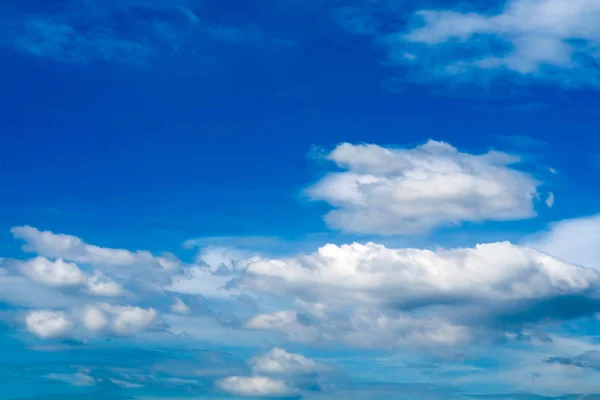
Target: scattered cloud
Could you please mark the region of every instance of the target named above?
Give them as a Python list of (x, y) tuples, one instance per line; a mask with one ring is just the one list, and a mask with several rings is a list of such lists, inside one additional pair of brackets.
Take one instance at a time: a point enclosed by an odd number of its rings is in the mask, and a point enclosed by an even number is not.
[(548, 208), (552, 208), (554, 205), (555, 201), (555, 197), (553, 192), (549, 192), (548, 195), (548, 196), (545, 202)]
[[(345, 9), (338, 13), (336, 19), (338, 24), (351, 33), (370, 36), (379, 48), (385, 49), (387, 64), (401, 66), (407, 69), (409, 76), (422, 82), (434, 80), (450, 80), (454, 83), (487, 83), (507, 78), (513, 83), (542, 82), (568, 87), (597, 86), (600, 82), (597, 71), (600, 48), (600, 33), (595, 22), (600, 15), (600, 5), (592, 0), (506, 0), (500, 10), (496, 3), (477, 8), (475, 4), (460, 5), (455, 8), (433, 8), (416, 11), (406, 24), (407, 8), (397, 7), (395, 2), (375, 2), (376, 6)], [(388, 13), (381, 13), (382, 7)]]
[(26, 326), (28, 331), (43, 339), (56, 338), (63, 337), (70, 333), (73, 327), (73, 323), (65, 313), (61, 312), (46, 310), (40, 310), (38, 311), (32, 311), (27, 314), (25, 318)]
[(345, 143), (338, 146), (326, 157), (346, 171), (331, 173), (305, 191), (311, 199), (325, 201), (336, 208), (324, 217), (330, 227), (346, 232), (392, 235), (396, 234), (411, 235), (420, 234), (441, 226), (458, 225), (463, 222), (515, 220), (535, 217), (534, 201), (539, 183), (533, 177), (509, 166), (519, 161), (516, 157), (504, 153), (490, 152), (479, 156), (460, 152), (449, 144), (431, 140), (425, 144), (412, 149), (398, 149), (381, 147), (376, 145), (354, 145)]
[(86, 293), (96, 296), (113, 297), (119, 296), (123, 294), (123, 289), (121, 285), (107, 278), (103, 277), (101, 273), (97, 272), (92, 275), (87, 274), (80, 269), (76, 264), (72, 263), (66, 262), (59, 258), (55, 261), (42, 257), (37, 257), (26, 261), (18, 263), (20, 272), (30, 280), (34, 282), (56, 288), (73, 289), (81, 290)]
[(287, 397), (291, 396), (298, 397), (301, 393), (301, 389), (307, 385), (306, 377), (313, 383), (311, 379), (316, 379), (319, 372), (327, 371), (325, 367), (302, 355), (290, 353), (280, 348), (275, 348), (265, 354), (250, 360), (253, 376), (230, 376), (219, 381), (218, 385), (223, 389), (231, 393), (246, 396), (277, 397)]
[(107, 333), (119, 336), (129, 336), (149, 328), (158, 320), (158, 314), (156, 310), (151, 308), (147, 309), (143, 309), (135, 306), (116, 306), (103, 303), (95, 305), (87, 305), (83, 311), (81, 319), (83, 324), (86, 329), (92, 332)]
[(244, 396), (259, 397), (285, 397), (296, 396), (299, 390), (288, 387), (284, 381), (260, 376), (244, 377), (236, 376), (232, 376), (221, 380), (218, 382), (218, 386), (224, 390), (233, 394)]
[(290, 353), (283, 349), (276, 347), (267, 353), (256, 357), (251, 360), (251, 365), (254, 372), (260, 374), (282, 376), (298, 375), (313, 374), (323, 369), (323, 367), (307, 357), (297, 354)]
[(149, 42), (137, 42), (120, 38), (113, 32), (87, 32), (78, 30), (70, 25), (50, 20), (37, 19), (26, 21), (23, 30), (14, 41), (14, 46), (19, 50), (35, 56), (51, 58), (59, 61), (84, 64), (95, 61), (117, 61), (136, 64), (144, 64), (148, 58), (154, 54), (156, 50)]

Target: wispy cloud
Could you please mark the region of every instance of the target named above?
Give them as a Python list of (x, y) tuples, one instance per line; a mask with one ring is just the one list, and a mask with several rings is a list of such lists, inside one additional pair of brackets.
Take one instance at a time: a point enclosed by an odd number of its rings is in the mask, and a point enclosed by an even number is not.
[(85, 64), (96, 62), (117, 62), (141, 65), (147, 65), (158, 58), (173, 55), (192, 57), (209, 52), (209, 44), (214, 41), (265, 47), (294, 46), (295, 42), (277, 37), (251, 24), (226, 26), (216, 25), (202, 16), (199, 10), (180, 2), (154, 1), (134, 1), (112, 2), (86, 2), (78, 7), (66, 2), (64, 6), (35, 11), (25, 10), (9, 15), (1, 20), (2, 26), (7, 33), (4, 43), (21, 52), (44, 58), (49, 58), (63, 62)]
[(493, 4), (487, 9), (461, 8), (434, 8), (408, 13), (406, 9), (389, 7), (386, 16), (369, 8), (349, 9), (337, 14), (337, 22), (349, 32), (371, 36), (378, 47), (385, 51), (387, 64), (404, 68), (406, 75), (421, 82), (450, 80), (454, 83), (476, 83), (492, 84), (507, 78), (513, 83), (549, 83), (567, 87), (598, 86), (600, 82), (598, 71), (600, 56), (600, 31), (596, 22), (600, 16), (600, 3), (586, 0), (507, 0), (500, 10)]

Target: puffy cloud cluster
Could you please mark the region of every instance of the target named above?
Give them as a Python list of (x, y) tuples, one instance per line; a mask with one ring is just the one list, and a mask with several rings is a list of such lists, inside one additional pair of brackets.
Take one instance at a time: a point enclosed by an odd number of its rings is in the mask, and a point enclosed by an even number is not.
[(27, 330), (39, 337), (45, 339), (60, 338), (70, 336), (77, 336), (77, 329), (82, 328), (88, 333), (97, 333), (115, 336), (130, 336), (151, 328), (158, 320), (158, 312), (152, 308), (145, 309), (133, 306), (117, 306), (104, 303), (98, 304), (88, 304), (81, 310), (73, 310), (69, 313), (64, 311), (44, 310), (35, 310), (27, 312), (25, 319)]
[(76, 264), (67, 262), (59, 258), (55, 261), (42, 257), (38, 257), (19, 263), (19, 269), (23, 275), (32, 281), (40, 284), (56, 288), (71, 289), (78, 289), (93, 296), (114, 297), (119, 296), (123, 293), (123, 289), (121, 285), (105, 277), (99, 272), (90, 275), (82, 271)]
[(253, 376), (230, 376), (219, 381), (218, 385), (223, 389), (231, 393), (244, 396), (267, 397), (279, 397), (298, 396), (307, 383), (313, 383), (317, 373), (327, 371), (325, 367), (302, 355), (290, 353), (280, 348), (274, 348), (268, 353), (253, 358), (250, 363), (253, 372)]
[(295, 375), (312, 374), (324, 368), (314, 361), (302, 355), (290, 353), (280, 348), (276, 347), (266, 354), (256, 357), (251, 360), (251, 364), (253, 371), (260, 374), (273, 375)]
[(431, 140), (425, 144), (411, 149), (386, 148), (375, 145), (354, 145), (345, 143), (338, 146), (325, 158), (336, 163), (343, 171), (330, 173), (317, 183), (306, 190), (311, 199), (325, 201), (336, 208), (324, 217), (329, 226), (347, 232), (379, 234), (419, 234), (440, 226), (457, 225), (463, 222), (474, 222), (492, 220), (518, 220), (535, 216), (534, 201), (538, 196), (537, 190), (538, 182), (529, 175), (510, 167), (519, 160), (505, 153), (491, 152), (479, 156), (460, 152), (449, 144)]
[(64, 312), (60, 312), (48, 310), (39, 310), (28, 313), (25, 319), (27, 330), (39, 337), (45, 339), (63, 337), (69, 334), (73, 328), (73, 323)]
[(255, 315), (246, 325), (251, 328), (282, 331), (296, 339), (313, 340), (317, 338), (329, 340), (341, 339), (356, 345), (454, 345), (466, 343), (484, 331), (508, 329), (518, 330), (527, 325), (549, 320), (559, 320), (594, 314), (600, 305), (600, 272), (568, 264), (539, 251), (506, 243), (490, 243), (474, 247), (435, 251), (414, 249), (395, 249), (371, 243), (354, 245), (325, 245), (315, 253), (280, 259), (254, 259), (247, 263), (244, 276), (238, 279), (237, 287), (279, 297), (293, 307), (273, 313)]
[(102, 304), (86, 306), (82, 314), (82, 322), (85, 328), (93, 332), (105, 332), (116, 335), (123, 336), (132, 335), (149, 328), (157, 321), (158, 313), (154, 308), (144, 309), (133, 306), (116, 306), (104, 303)]

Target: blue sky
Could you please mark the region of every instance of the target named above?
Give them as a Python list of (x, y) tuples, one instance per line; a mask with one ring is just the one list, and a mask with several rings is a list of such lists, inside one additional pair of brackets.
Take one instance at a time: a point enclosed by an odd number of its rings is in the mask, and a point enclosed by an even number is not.
[(414, 1), (410, 0), (284, 0), (273, 2), (170, 0), (11, 0), (0, 3), (0, 299), (0, 399), (232, 399), (255, 398), (357, 399), (542, 399), (575, 395), (600, 396), (600, 251), (598, 99), (600, 46), (600, 5), (591, 0)]

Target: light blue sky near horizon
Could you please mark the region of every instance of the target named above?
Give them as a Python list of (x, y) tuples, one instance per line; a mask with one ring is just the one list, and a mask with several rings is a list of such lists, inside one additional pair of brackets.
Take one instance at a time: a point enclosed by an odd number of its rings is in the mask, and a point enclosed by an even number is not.
[(578, 395), (600, 396), (600, 344), (596, 334), (600, 318), (600, 206), (600, 163), (598, 59), (600, 40), (594, 17), (600, 18), (600, 7), (587, 0), (424, 1), (400, 0), (281, 1), (273, 2), (170, 0), (7, 0), (0, 3), (0, 393), (2, 399), (296, 398), (402, 399), (529, 398)]

